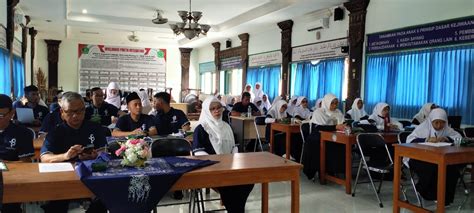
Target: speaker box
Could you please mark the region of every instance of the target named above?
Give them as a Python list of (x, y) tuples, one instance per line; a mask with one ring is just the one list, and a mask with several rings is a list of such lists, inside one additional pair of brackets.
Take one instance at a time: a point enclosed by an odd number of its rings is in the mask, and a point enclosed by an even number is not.
[(231, 40), (227, 40), (226, 43), (226, 48), (231, 48), (232, 47), (232, 43)]
[(334, 21), (338, 21), (343, 20), (344, 16), (344, 9), (337, 7), (339, 8), (335, 8), (334, 11)]

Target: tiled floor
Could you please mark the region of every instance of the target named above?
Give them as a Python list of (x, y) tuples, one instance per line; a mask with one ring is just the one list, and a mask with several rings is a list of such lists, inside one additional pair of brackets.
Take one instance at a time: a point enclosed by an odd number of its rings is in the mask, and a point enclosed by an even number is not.
[[(369, 184), (365, 184), (359, 185), (356, 196), (346, 195), (342, 186), (330, 183), (326, 185), (320, 185), (318, 181), (315, 183), (309, 180), (302, 174), (301, 179), (300, 192), (300, 212), (315, 213), (321, 212), (322, 213), (333, 212), (337, 213), (352, 212), (361, 212), (365, 213), (378, 212), (392, 212), (392, 182), (388, 181), (384, 183), (381, 192), (381, 198), (385, 208), (379, 208), (374, 194)], [(290, 184), (285, 182), (270, 183), (270, 189), (269, 212), (290, 212)], [(471, 195), (467, 198), (467, 202), (463, 205), (461, 210), (458, 211), (458, 207), (466, 197), (463, 193), (463, 188), (459, 185), (453, 205), (447, 209), (447, 212), (468, 212), (471, 213), (474, 211), (474, 184), (470, 184)], [(261, 190), (260, 185), (256, 185), (253, 190), (251, 195), (248, 200), (246, 207), (246, 212), (260, 212), (261, 201), (260, 200)], [(158, 212), (171, 213), (183, 213), (188, 212), (188, 205), (178, 205), (174, 206), (162, 207), (158, 208)], [(221, 209), (220, 201), (216, 201), (206, 203), (206, 210)], [(27, 212), (42, 212), (37, 205), (27, 205)], [(164, 197), (161, 203), (176, 202), (168, 195)], [(435, 207), (435, 203), (431, 201), (426, 203), (429, 207), (432, 211)], [(410, 201), (416, 201), (411, 190), (408, 193)], [(70, 210), (77, 213), (85, 211), (79, 207)], [(211, 190), (211, 197), (219, 197), (216, 193)]]

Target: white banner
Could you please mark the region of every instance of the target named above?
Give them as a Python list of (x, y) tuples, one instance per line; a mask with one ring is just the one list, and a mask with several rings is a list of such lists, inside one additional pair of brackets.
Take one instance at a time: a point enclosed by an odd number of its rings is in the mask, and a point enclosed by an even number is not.
[(347, 38), (342, 38), (344, 39), (339, 39), (326, 42), (319, 43), (293, 48), (292, 53), (292, 62), (296, 61), (311, 60), (326, 58), (341, 57), (345, 57), (349, 53), (341, 53), (341, 46), (348, 46)]
[(276, 51), (264, 53), (254, 55), (250, 55), (249, 58), (249, 67), (263, 66), (267, 65), (280, 64), (282, 63), (282, 54), (280, 50)]
[(80, 90), (81, 94), (85, 94), (85, 90), (96, 87), (106, 88), (110, 82), (118, 82), (122, 91), (137, 91), (141, 88), (152, 88), (156, 91), (165, 91), (166, 83), (166, 49), (147, 48), (135, 47), (125, 47), (102, 45), (97, 45), (79, 44), (78, 48), (79, 58), (78, 68), (80, 73), (79, 80)]

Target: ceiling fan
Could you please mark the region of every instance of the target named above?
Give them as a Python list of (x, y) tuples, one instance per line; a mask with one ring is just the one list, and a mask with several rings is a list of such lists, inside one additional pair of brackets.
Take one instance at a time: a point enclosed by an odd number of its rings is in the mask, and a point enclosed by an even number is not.
[(152, 22), (155, 24), (163, 24), (168, 22), (168, 19), (167, 18), (163, 18), (162, 15), (163, 11), (159, 10), (156, 10), (156, 18), (152, 19)]
[(132, 42), (138, 42), (139, 40), (138, 36), (136, 36), (134, 31), (132, 31), (132, 35), (127, 36), (128, 40)]

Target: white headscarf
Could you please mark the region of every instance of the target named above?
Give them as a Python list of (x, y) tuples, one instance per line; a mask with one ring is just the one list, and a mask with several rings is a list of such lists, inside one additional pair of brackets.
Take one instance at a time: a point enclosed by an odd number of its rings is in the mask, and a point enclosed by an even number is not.
[[(382, 102), (381, 103), (377, 103), (373, 110), (372, 114), (369, 117), (370, 120), (374, 120), (378, 129), (380, 130), (384, 130), (384, 117), (382, 116), (382, 112), (385, 107), (390, 106), (386, 103)], [(390, 118), (390, 124), (395, 125), (397, 125), (399, 129), (403, 129), (403, 125), (399, 122), (392, 118)]]
[(260, 89), (256, 89), (256, 86), (253, 90), (253, 94), (254, 92), (255, 97), (260, 97), (260, 98), (262, 97), (264, 93), (262, 89), (262, 84), (260, 82), (256, 82), (255, 86), (256, 85), (260, 85)]
[(353, 103), (352, 106), (351, 110), (347, 111), (347, 114), (351, 115), (351, 118), (355, 121), (360, 121), (360, 118), (366, 116), (367, 114), (367, 112), (363, 109), (365, 108), (359, 109), (357, 105), (357, 104), (359, 101), (363, 101), (359, 98), (356, 98)]
[(210, 141), (217, 155), (218, 154), (228, 154), (232, 153), (233, 148), (235, 144), (233, 133), (231, 127), (226, 123), (222, 120), (222, 116), (217, 119), (213, 118), (210, 108), (211, 103), (215, 102), (220, 103), (220, 101), (214, 97), (210, 96), (204, 100), (202, 106), (202, 110), (199, 119), (198, 124), (202, 125), (203, 129), (208, 133)]
[(423, 106), (419, 111), (413, 118), (413, 119), (417, 119), (420, 124), (425, 121), (428, 117), (431, 111), (431, 107), (435, 104), (433, 103), (427, 103), (423, 105)]
[[(251, 96), (250, 101), (252, 102), (255, 97), (255, 94), (254, 94), (252, 85), (248, 84), (246, 84), (242, 93), (244, 92), (248, 92), (250, 95)], [(250, 91), (248, 91), (246, 90), (247, 86), (250, 86)]]
[(292, 116), (294, 115), (294, 111), (296, 107), (296, 104), (293, 104), (294, 101), (298, 99), (298, 96), (294, 95), (296, 96), (292, 96), (289, 101), (288, 103), (288, 107), (287, 110), (288, 114)]
[(319, 125), (333, 125), (342, 124), (344, 121), (344, 117), (341, 111), (337, 108), (333, 111), (330, 110), (330, 106), (332, 101), (337, 98), (335, 95), (331, 94), (326, 94), (323, 98), (322, 102), (322, 106), (314, 111), (310, 122)]
[[(264, 105), (262, 100), (261, 97), (256, 96), (253, 102), (255, 106), (258, 106), (257, 107), (262, 115), (266, 114), (265, 113), (263, 107), (264, 109)], [(257, 105), (257, 101), (258, 103), (259, 101), (262, 102), (260, 106)]]
[(277, 102), (273, 104), (271, 108), (268, 110), (267, 115), (269, 115), (274, 119), (279, 119), (286, 118), (287, 116), (286, 109), (284, 112), (280, 112), (281, 107), (286, 104), (287, 104), (287, 102), (283, 100), (278, 100)]
[(110, 82), (107, 88), (106, 93), (106, 97), (105, 101), (110, 104), (113, 105), (119, 109), (121, 109), (121, 103), (120, 96), (118, 92), (117, 93), (116, 95), (112, 95), (112, 94), (111, 90), (114, 89), (118, 91), (120, 90), (119, 85), (115, 82)]
[(302, 96), (301, 96), (299, 97), (298, 97), (295, 110), (294, 111), (294, 115), (292, 116), (299, 116), (304, 119), (309, 119), (311, 116), (311, 111), (306, 107), (305, 109), (301, 104), (301, 103), (305, 98), (307, 101), (306, 97)]
[(277, 101), (282, 100), (283, 100), (281, 96), (277, 96), (277, 98), (276, 96), (272, 103), (273, 106)]
[(225, 107), (228, 111), (232, 111), (233, 103), (232, 104), (232, 99), (234, 99), (234, 104), (235, 102), (235, 97), (231, 96), (227, 96), (225, 102)]
[(148, 97), (148, 95), (146, 91), (138, 91), (137, 93), (141, 100), (142, 106), (142, 113), (144, 114), (148, 114), (152, 109), (151, 103)]
[(262, 103), (267, 110), (269, 110), (271, 106), (271, 105), (268, 95), (264, 93), (262, 96), (262, 102), (263, 100), (263, 96), (267, 97), (267, 100)]
[(317, 100), (314, 107), (311, 109), (314, 111), (318, 109), (319, 108), (321, 107), (319, 106), (323, 99), (321, 98), (320, 98), (318, 99)]

